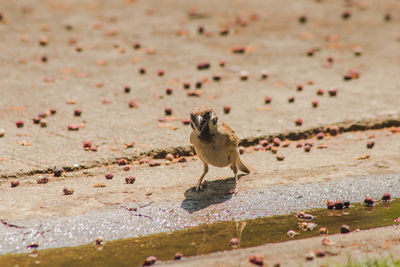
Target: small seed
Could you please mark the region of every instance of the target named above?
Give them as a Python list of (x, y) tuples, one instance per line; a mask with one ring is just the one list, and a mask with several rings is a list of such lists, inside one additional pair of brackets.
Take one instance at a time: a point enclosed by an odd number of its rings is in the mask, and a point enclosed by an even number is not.
[(47, 127), (47, 120), (45, 119), (41, 119), (40, 124), (41, 127)]
[(283, 161), (285, 158), (286, 157), (282, 155), (278, 155), (277, 157), (276, 155), (276, 159), (279, 161)]
[(278, 148), (276, 147), (272, 147), (271, 150), (272, 153), (275, 154), (278, 152)]
[(295, 101), (295, 97), (292, 96), (288, 98), (288, 102), (291, 103), (293, 103)]
[(113, 179), (113, 174), (111, 173), (107, 173), (106, 175), (105, 173), (105, 178), (109, 180), (112, 179)]
[(295, 125), (297, 126), (301, 126), (303, 124), (303, 120), (300, 118), (299, 118), (295, 120)]
[(333, 88), (329, 89), (328, 92), (329, 96), (333, 97), (337, 95), (337, 89)]
[(197, 64), (197, 68), (198, 70), (202, 70), (209, 69), (210, 67), (210, 63), (206, 62), (202, 62)]
[(391, 194), (389, 193), (385, 193), (382, 197), (382, 201), (385, 201), (386, 202), (391, 200)]
[(172, 115), (172, 108), (170, 107), (168, 107), (164, 109), (164, 112), (166, 116), (168, 116)]
[(131, 102), (130, 100), (128, 104), (130, 108), (137, 108), (138, 106), (138, 104), (134, 101), (132, 100)]
[(203, 85), (202, 81), (198, 81), (195, 83), (195, 87), (198, 89), (201, 89), (202, 87), (202, 83)]
[(124, 86), (124, 92), (126, 93), (130, 93), (131, 89), (132, 88), (128, 85)]
[(149, 256), (149, 258), (148, 256), (142, 265), (145, 266), (150, 266), (155, 264), (157, 260), (158, 259), (154, 256)]
[(374, 203), (374, 199), (370, 197), (366, 197), (364, 200), (364, 204), (367, 206), (373, 206), (375, 202)]
[(19, 185), (19, 181), (17, 180), (13, 181), (11, 181), (11, 185), (12, 189), (13, 187), (17, 187)]
[(17, 127), (18, 128), (22, 128), (24, 126), (24, 122), (21, 120), (20, 120), (16, 122), (15, 123)]
[(173, 93), (173, 89), (171, 88), (167, 88), (166, 90), (166, 94), (169, 95), (171, 95)]
[(161, 76), (159, 77), (164, 76), (165, 72), (164, 70), (159, 70), (157, 74), (159, 75), (157, 76)]
[(233, 47), (232, 50), (233, 53), (237, 54), (241, 54), (245, 53), (245, 47)]
[(223, 28), (225, 29), (221, 29), (219, 33), (220, 33), (221, 36), (225, 36), (229, 34), (229, 29), (227, 28)]
[(348, 10), (347, 10), (343, 12), (342, 15), (342, 19), (344, 19), (345, 20), (350, 18), (351, 16), (351, 12)]
[(338, 202), (337, 200), (334, 204), (335, 209), (339, 210), (343, 209), (344, 205), (343, 206), (343, 202), (338, 200)]
[(190, 123), (190, 119), (183, 119), (182, 122), (184, 125), (189, 125)]
[(183, 88), (185, 89), (189, 89), (190, 87), (190, 83), (186, 82), (183, 83)]
[(129, 184), (133, 184), (135, 182), (136, 178), (133, 176), (129, 176), (125, 178), (126, 183)]
[(261, 79), (263, 79), (263, 80), (268, 78), (268, 72), (264, 70), (261, 72)]
[(264, 265), (263, 258), (262, 256), (254, 255), (249, 257), (249, 262), (251, 263), (259, 266), (263, 266)]
[(221, 79), (221, 75), (217, 74), (213, 76), (213, 80), (216, 81), (220, 81)]
[(304, 151), (306, 152), (310, 152), (311, 148), (311, 146), (307, 145), (304, 146)]
[(312, 107), (314, 108), (318, 107), (319, 104), (317, 100), (313, 100), (312, 103)]
[(179, 252), (177, 252), (174, 257), (174, 260), (181, 260), (183, 258), (183, 254)]
[(51, 115), (55, 115), (56, 113), (56, 109), (54, 108), (50, 108), (50, 110), (49, 110)]
[(375, 142), (371, 140), (372, 141), (368, 141), (366, 146), (368, 147), (366, 148), (372, 149), (374, 147), (375, 143)]
[(342, 234), (349, 233), (350, 231), (350, 227), (348, 225), (344, 224), (343, 224), (340, 229), (340, 230)]
[(63, 188), (63, 191), (64, 195), (72, 195), (74, 191), (74, 189), (72, 188)]
[(226, 63), (224, 60), (221, 60), (219, 63), (220, 67), (224, 67)]
[(264, 103), (266, 104), (270, 104), (272, 100), (272, 97), (268, 96), (267, 95), (264, 99)]
[(231, 106), (227, 105), (226, 104), (223, 108), (223, 110), (225, 114), (229, 114), (231, 109)]
[(139, 69), (139, 73), (143, 75), (144, 74), (146, 73), (146, 69), (142, 67), (142, 68)]
[(82, 112), (83, 111), (79, 109), (75, 109), (74, 112), (74, 116), (81, 116)]
[(296, 86), (297, 91), (302, 91), (303, 89), (303, 85), (299, 84)]
[(133, 48), (136, 49), (137, 49), (141, 48), (141, 44), (137, 42), (133, 44)]
[(307, 17), (303, 15), (304, 16), (300, 16), (298, 20), (300, 22), (298, 23), (305, 24), (307, 21)]
[(35, 124), (39, 124), (41, 120), (41, 118), (40, 117), (37, 117), (33, 118), (33, 123)]
[(318, 95), (323, 95), (324, 94), (324, 90), (320, 89), (318, 89), (316, 93)]
[(117, 163), (119, 166), (123, 166), (128, 164), (128, 161), (125, 159), (119, 159), (117, 162)]

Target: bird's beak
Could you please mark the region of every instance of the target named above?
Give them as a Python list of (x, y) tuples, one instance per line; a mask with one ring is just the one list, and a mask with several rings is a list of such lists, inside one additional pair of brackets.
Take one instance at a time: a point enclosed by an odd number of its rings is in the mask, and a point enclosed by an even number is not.
[(197, 129), (201, 131), (202, 130), (201, 125), (202, 127), (202, 121), (203, 123), (204, 119), (202, 116), (198, 115), (196, 118), (196, 123)]

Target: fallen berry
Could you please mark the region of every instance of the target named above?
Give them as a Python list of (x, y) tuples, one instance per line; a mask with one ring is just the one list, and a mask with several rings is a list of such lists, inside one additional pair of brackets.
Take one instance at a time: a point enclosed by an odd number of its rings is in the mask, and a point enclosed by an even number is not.
[(391, 194), (389, 193), (385, 193), (382, 197), (382, 201), (386, 202), (391, 200)]
[(173, 89), (171, 88), (167, 88), (166, 90), (166, 94), (169, 95), (171, 95), (173, 93)]
[(225, 114), (229, 114), (231, 109), (231, 106), (227, 105), (226, 104), (223, 108), (223, 110)]
[(183, 88), (185, 89), (189, 89), (190, 87), (190, 83), (186, 82), (183, 83)]
[(56, 167), (53, 171), (53, 175), (56, 177), (60, 177), (64, 171), (65, 170), (61, 167)]
[(371, 140), (372, 141), (368, 141), (366, 145), (368, 147), (366, 148), (372, 149), (374, 147), (375, 143), (375, 142)]
[(216, 81), (220, 81), (221, 79), (221, 75), (217, 74), (213, 76), (213, 80)]
[(125, 171), (129, 171), (130, 170), (130, 166), (127, 165), (123, 167), (124, 172)]
[(273, 99), (269, 96), (266, 96), (264, 99), (264, 103), (266, 104), (270, 104), (272, 100)]
[(289, 147), (290, 143), (288, 140), (286, 140), (281, 143), (281, 147)]
[(325, 136), (326, 135), (322, 132), (321, 132), (317, 134), (317, 139), (321, 139), (320, 140), (324, 138)]
[(49, 179), (47, 177), (39, 176), (37, 180), (37, 183), (40, 184), (44, 184), (48, 183)]
[(304, 151), (306, 152), (310, 152), (311, 148), (311, 146), (307, 145), (304, 146)]
[(295, 101), (295, 97), (292, 96), (288, 98), (288, 102), (291, 103), (293, 103)]
[(174, 257), (174, 260), (181, 260), (183, 258), (183, 254), (179, 252), (177, 252)]
[(346, 19), (350, 18), (351, 14), (352, 13), (348, 10), (347, 10), (343, 12), (342, 15), (342, 19), (346, 20)]
[(240, 78), (243, 82), (244, 81), (248, 80), (248, 75), (246, 71), (241, 71), (240, 74)]
[(11, 181), (11, 185), (12, 189), (13, 187), (17, 187), (19, 185), (19, 181), (17, 180), (13, 181)]
[(233, 47), (232, 50), (232, 52), (237, 54), (241, 54), (245, 53), (245, 47)]
[(49, 110), (51, 115), (55, 115), (56, 113), (56, 109), (54, 108), (50, 108), (50, 110)]
[(41, 120), (41, 118), (40, 117), (37, 117), (33, 118), (33, 123), (35, 124), (39, 124)]
[(332, 201), (328, 201), (327, 204), (327, 209), (333, 209), (334, 207), (334, 203)]
[(318, 107), (319, 104), (317, 100), (313, 100), (312, 103), (312, 107), (314, 108)]
[(348, 226), (349, 225), (343, 224), (340, 229), (340, 232), (343, 234), (351, 232), (350, 231), (350, 227)]
[(365, 207), (366, 206), (373, 206), (374, 204), (374, 199), (370, 197), (366, 197), (364, 200)]
[(125, 178), (126, 183), (129, 184), (133, 184), (135, 182), (136, 178), (133, 176), (129, 176)]
[(229, 34), (229, 29), (227, 28), (223, 28), (225, 29), (221, 29), (219, 33), (220, 33), (221, 36), (225, 36)]
[(320, 89), (318, 89), (316, 93), (318, 95), (323, 95), (324, 94), (324, 90)]
[(77, 131), (82, 127), (79, 125), (68, 125), (68, 130), (73, 131)]
[(109, 173), (107, 173), (106, 175), (105, 173), (105, 178), (109, 180), (112, 179), (113, 179), (113, 174)]
[(133, 44), (133, 48), (136, 49), (137, 49), (141, 48), (141, 44), (137, 42)]
[(324, 257), (325, 256), (325, 252), (321, 250), (315, 250), (314, 253), (316, 256), (317, 257)]
[(164, 76), (165, 72), (164, 70), (159, 70), (157, 74), (159, 75), (157, 76), (161, 76), (159, 77)]
[(334, 204), (335, 209), (339, 210), (343, 209), (344, 205), (343, 206), (343, 202), (338, 200), (338, 202), (337, 200)]
[(189, 119), (183, 119), (182, 122), (184, 125), (189, 125), (191, 120)]
[(125, 86), (124, 87), (124, 92), (126, 93), (130, 93), (131, 89), (131, 87), (127, 85)]
[(278, 152), (278, 148), (276, 147), (272, 147), (271, 150), (272, 153), (275, 154)]
[(264, 265), (263, 258), (262, 256), (254, 255), (249, 257), (249, 262), (251, 263), (259, 266), (263, 266)]
[(24, 122), (21, 120), (16, 122), (15, 123), (17, 127), (18, 128), (22, 128), (24, 126)]
[(298, 20), (300, 22), (298, 23), (305, 24), (307, 21), (307, 17), (303, 15), (304, 16), (300, 16)]
[(162, 164), (160, 162), (156, 161), (152, 161), (148, 162), (149, 166), (152, 167), (160, 166)]
[(157, 260), (158, 259), (154, 256), (149, 256), (149, 258), (148, 256), (142, 265), (145, 266), (150, 266), (155, 264)]
[(47, 127), (47, 120), (45, 119), (41, 119), (40, 124), (41, 127)]
[(198, 81), (195, 83), (195, 87), (198, 89), (201, 89), (202, 87), (202, 83), (203, 85), (202, 81)]
[(295, 120), (295, 125), (297, 126), (301, 126), (303, 124), (303, 120), (300, 118), (299, 118)]
[(174, 160), (174, 156), (170, 153), (168, 153), (165, 157), (165, 159), (171, 162)]
[(140, 68), (139, 71), (139, 73), (143, 75), (144, 74), (146, 73), (146, 69), (144, 68)]
[(274, 137), (276, 138), (273, 138), (272, 142), (274, 143), (274, 146), (278, 146), (279, 147), (281, 143), (281, 141), (278, 137)]
[(233, 247), (237, 247), (239, 245), (239, 241), (238, 238), (232, 238), (230, 241), (230, 245)]
[(303, 85), (299, 84), (296, 86), (297, 91), (302, 91), (303, 89)]
[(210, 63), (206, 62), (201, 62), (203, 63), (198, 63), (197, 65), (197, 69), (199, 70), (203, 70), (211, 68), (210, 67)]
[(268, 72), (264, 70), (261, 72), (261, 79), (263, 79), (263, 80), (268, 78)]
[(336, 136), (339, 132), (339, 130), (337, 126), (331, 126), (333, 127), (329, 127), (329, 129), (328, 129), (331, 136)]
[(333, 88), (329, 89), (328, 92), (329, 96), (333, 97), (337, 95), (337, 89)]
[(279, 161), (283, 161), (285, 158), (285, 156), (279, 155), (275, 157), (277, 158), (276, 159)]
[(137, 108), (138, 106), (138, 105), (135, 101), (131, 100), (131, 102), (130, 100), (128, 104), (130, 108)]
[(74, 112), (74, 116), (81, 116), (82, 112), (80, 109), (75, 109)]
[(319, 230), (320, 235), (327, 235), (328, 233), (328, 229), (325, 227), (321, 227)]
[(128, 161), (125, 159), (119, 159), (117, 162), (117, 163), (119, 166), (123, 166), (128, 164)]
[(63, 188), (63, 191), (64, 195), (72, 195), (74, 191), (74, 189), (70, 188)]
[(172, 115), (172, 108), (170, 107), (168, 107), (164, 109), (164, 112), (166, 116), (168, 116)]
[(226, 63), (224, 60), (221, 60), (219, 63), (220, 67), (224, 67)]

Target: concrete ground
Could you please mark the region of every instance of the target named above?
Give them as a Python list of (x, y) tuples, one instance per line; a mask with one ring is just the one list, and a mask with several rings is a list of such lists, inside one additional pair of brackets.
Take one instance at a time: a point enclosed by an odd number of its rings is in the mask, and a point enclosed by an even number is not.
[[(40, 238), (40, 248), (82, 244), (93, 239), (100, 231), (106, 238), (113, 239), (181, 228), (209, 221), (249, 218), (323, 206), (327, 198), (346, 196), (359, 202), (367, 195), (378, 197), (388, 190), (397, 197), (400, 154), (399, 128), (400, 124), (400, 64), (399, 45), (400, 3), (394, 0), (376, 1), (277, 1), (208, 1), (194, 2), (170, 0), (166, 1), (45, 1), (7, 0), (0, 3), (0, 52), (0, 123), (5, 135), (0, 140), (0, 220), (28, 226), (32, 231), (28, 239)], [(207, 189), (199, 194), (191, 191), (203, 169), (189, 144), (190, 127), (182, 123), (192, 108), (203, 104), (212, 105), (221, 119), (234, 129), (246, 151), (242, 156), (245, 161), (257, 168), (257, 172), (241, 177), (238, 196), (231, 196), (228, 192), (233, 183), (230, 169), (211, 168), (206, 178), (210, 181)], [(122, 221), (131, 216), (120, 211), (122, 206), (149, 205), (148, 215), (162, 218), (151, 223), (138, 217), (141, 227), (120, 232), (111, 219), (114, 213)], [(4, 223), (0, 228), (4, 241), (0, 253), (24, 251), (23, 230), (9, 229)], [(261, 139), (271, 139), (276, 136), (289, 140), (289, 147), (280, 147), (277, 154), (285, 156), (284, 161), (278, 161), (273, 153), (257, 149), (254, 145)], [(51, 108), (56, 108), (56, 114), (46, 116), (47, 128), (32, 123), (32, 119)], [(67, 227), (61, 233), (74, 233), (72, 238), (63, 238), (55, 233), (70, 219), (82, 228)], [(314, 141), (311, 152), (305, 152), (295, 144)], [(306, 200), (293, 206), (292, 194), (307, 195)], [(347, 81), (342, 78), (350, 70), (357, 70), (360, 76)], [(51, 175), (55, 167), (63, 167), (68, 171), (58, 178)], [(98, 147), (97, 152), (83, 150), (85, 140)], [(34, 234), (45, 225), (50, 234), (38, 237)], [(80, 237), (78, 232), (92, 225), (96, 230)], [(210, 62), (211, 68), (197, 71), (197, 63)], [(123, 184), (128, 174), (137, 177), (133, 185)], [(65, 197), (62, 192), (63, 187), (72, 187), (75, 194)], [(129, 171), (116, 163), (121, 158), (128, 159)], [(331, 137), (328, 129), (338, 125), (340, 135)], [(39, 175), (50, 178), (49, 184), (36, 184)], [(172, 164), (163, 158), (169, 151), (177, 157)], [(233, 47), (244, 47), (244, 54), (232, 53)], [(257, 205), (264, 200), (274, 201), (276, 206)], [(241, 71), (246, 71), (249, 77), (247, 81), (240, 80)], [(101, 216), (109, 227), (100, 228), (98, 221)], [(315, 139), (320, 131), (328, 133), (323, 140)], [(150, 168), (148, 161), (160, 162), (161, 166)], [(68, 125), (78, 125), (79, 131), (68, 131)], [(372, 150), (365, 147), (371, 139), (376, 143)], [(222, 112), (225, 105), (232, 106), (229, 115)], [(172, 107), (172, 116), (165, 116), (163, 110)], [(337, 89), (337, 96), (329, 96), (328, 89)], [(114, 173), (111, 181), (104, 178), (104, 173)], [(21, 184), (11, 189), (10, 182), (16, 180)], [(20, 120), (24, 121), (23, 128), (17, 128), (15, 123)], [(202, 89), (194, 89), (197, 81), (202, 81)], [(228, 35), (220, 36), (221, 29), (229, 29)], [(270, 104), (263, 103), (266, 96), (273, 98)], [(297, 118), (304, 120), (301, 126), (294, 125)], [(133, 100), (138, 106), (130, 109), (128, 103)], [(190, 90), (183, 88), (183, 82), (190, 82)], [(81, 109), (82, 115), (74, 116), (74, 109)], [(170, 222), (177, 216), (183, 217), (181, 222)], [(306, 56), (310, 48), (315, 50), (314, 56)], [(173, 93), (167, 96), (165, 88), (173, 88)], [(160, 210), (173, 210), (170, 215), (163, 214)], [(261, 79), (264, 70), (268, 73), (268, 79)], [(220, 81), (212, 80), (216, 74), (222, 76)], [(280, 193), (288, 196), (284, 200), (277, 198)], [(318, 108), (311, 107), (314, 100), (318, 100)], [(128, 94), (124, 92), (126, 85), (132, 88)], [(146, 68), (146, 74), (139, 74), (140, 68)], [(316, 95), (318, 89), (323, 89), (324, 95)], [(134, 43), (140, 43), (140, 49), (134, 49)], [(157, 74), (159, 70), (166, 72), (162, 77)], [(226, 62), (223, 68), (219, 64), (221, 60)], [(187, 162), (177, 162), (180, 156)], [(188, 91), (199, 96), (188, 96)], [(287, 100), (294, 96), (293, 104)]]

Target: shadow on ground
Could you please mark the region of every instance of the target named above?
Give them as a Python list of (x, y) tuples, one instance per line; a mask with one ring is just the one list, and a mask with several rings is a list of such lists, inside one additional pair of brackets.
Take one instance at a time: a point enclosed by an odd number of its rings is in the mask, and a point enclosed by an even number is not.
[[(207, 181), (207, 185), (205, 189), (201, 192), (195, 192), (196, 185), (186, 190), (184, 194), (186, 199), (182, 202), (181, 207), (190, 213), (193, 213), (214, 204), (219, 204), (224, 202), (232, 198), (233, 190), (234, 192), (235, 181), (234, 176), (226, 179), (221, 180)], [(246, 174), (238, 175), (238, 180), (244, 175)]]

